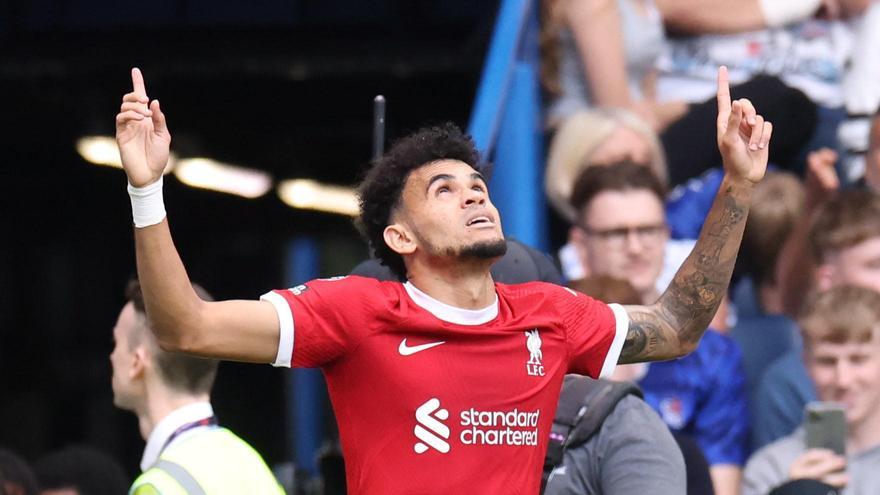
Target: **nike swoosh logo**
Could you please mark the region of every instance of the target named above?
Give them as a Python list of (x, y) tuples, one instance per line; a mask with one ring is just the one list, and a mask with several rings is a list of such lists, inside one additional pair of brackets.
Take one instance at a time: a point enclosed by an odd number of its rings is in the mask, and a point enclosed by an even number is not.
[(441, 345), (445, 343), (445, 341), (436, 342), (413, 346), (407, 346), (406, 342), (407, 340), (406, 338), (401, 341), (398, 350), (399, 354), (403, 356), (409, 356), (428, 349)]

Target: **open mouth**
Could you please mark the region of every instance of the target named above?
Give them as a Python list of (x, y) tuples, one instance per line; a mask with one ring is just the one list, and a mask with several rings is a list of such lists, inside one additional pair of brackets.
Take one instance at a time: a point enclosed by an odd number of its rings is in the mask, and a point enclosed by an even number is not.
[(479, 216), (474, 218), (467, 222), (466, 226), (476, 226), (488, 224), (491, 224), (492, 222), (490, 218), (486, 216)]

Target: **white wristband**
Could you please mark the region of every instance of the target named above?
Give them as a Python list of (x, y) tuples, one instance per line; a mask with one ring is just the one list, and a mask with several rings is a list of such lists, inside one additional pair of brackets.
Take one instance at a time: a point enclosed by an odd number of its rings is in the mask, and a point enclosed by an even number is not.
[(759, 0), (760, 7), (762, 11), (767, 27), (777, 27), (784, 26), (790, 23), (806, 19), (815, 13), (820, 8), (821, 0)]
[(161, 176), (158, 180), (143, 187), (134, 187), (129, 182), (127, 189), (131, 200), (133, 221), (136, 228), (143, 228), (160, 223), (166, 216), (162, 191), (163, 179)]

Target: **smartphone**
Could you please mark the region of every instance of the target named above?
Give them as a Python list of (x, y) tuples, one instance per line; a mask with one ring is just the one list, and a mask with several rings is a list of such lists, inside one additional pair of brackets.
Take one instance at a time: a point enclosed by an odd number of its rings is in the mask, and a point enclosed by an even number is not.
[(844, 407), (840, 404), (831, 402), (810, 402), (805, 407), (805, 419), (806, 441), (807, 448), (819, 448), (832, 450), (839, 455), (844, 456), (845, 452), (847, 429)]

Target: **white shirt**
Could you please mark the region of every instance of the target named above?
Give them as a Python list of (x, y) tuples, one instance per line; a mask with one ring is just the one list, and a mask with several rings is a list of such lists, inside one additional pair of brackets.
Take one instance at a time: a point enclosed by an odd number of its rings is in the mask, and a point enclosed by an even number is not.
[[(166, 443), (176, 430), (185, 425), (212, 417), (214, 413), (211, 404), (207, 402), (199, 402), (185, 406), (171, 412), (158, 423), (150, 434), (145, 447), (140, 465), (142, 471), (147, 471), (152, 465), (156, 463)], [(168, 446), (172, 445), (191, 434), (204, 428), (211, 427), (206, 425), (193, 428), (182, 433), (172, 440)]]
[(761, 73), (779, 76), (787, 85), (802, 90), (813, 102), (833, 108), (844, 104), (843, 81), (852, 52), (857, 20), (833, 21), (811, 19), (783, 27), (733, 34), (710, 34), (671, 40), (667, 43), (665, 52), (658, 60), (657, 64), (660, 74), (657, 85), (657, 96), (660, 101), (682, 100), (694, 103), (713, 98), (717, 88), (716, 76), (719, 64), (728, 66), (731, 85), (742, 83)]
[[(660, 295), (666, 290), (680, 267), (694, 248), (696, 241), (689, 239), (671, 239), (666, 242), (663, 269), (654, 285)], [(559, 258), (564, 277), (568, 280), (578, 280), (585, 277), (585, 271), (575, 247), (569, 242), (562, 247), (559, 252)]]

